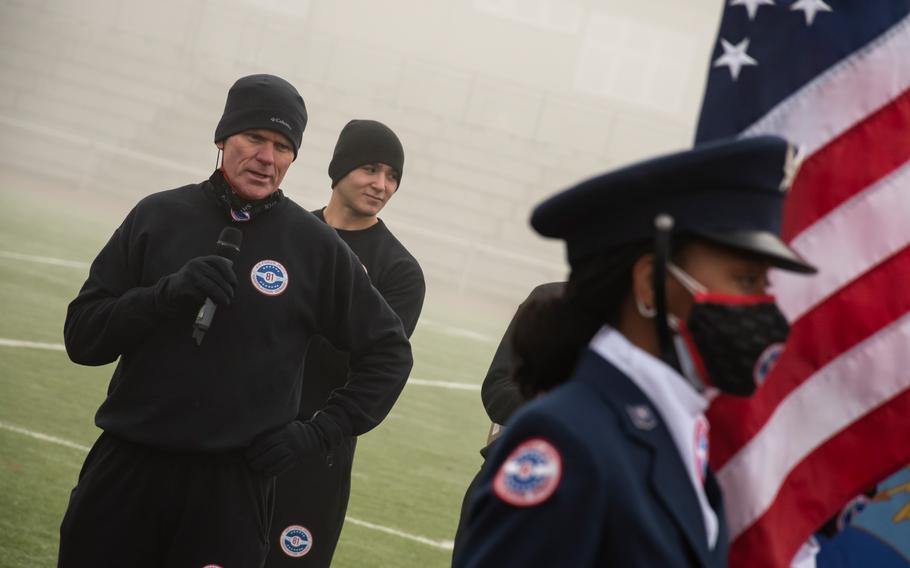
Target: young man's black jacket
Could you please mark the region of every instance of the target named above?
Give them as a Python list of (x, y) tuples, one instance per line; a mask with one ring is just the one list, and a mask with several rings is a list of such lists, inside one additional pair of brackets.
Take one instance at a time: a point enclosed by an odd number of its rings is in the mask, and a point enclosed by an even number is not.
[[(234, 222), (215, 198), (210, 181), (147, 196), (133, 209), (92, 264), (89, 277), (68, 310), (64, 332), (68, 354), (77, 364), (100, 365), (120, 359), (112, 378), (107, 398), (96, 414), (96, 424), (109, 433), (134, 442), (169, 450), (203, 452), (246, 448), (257, 435), (282, 427), (297, 417), (305, 349), (309, 339), (318, 333), (350, 353), (350, 375), (346, 384), (332, 393), (324, 408), (311, 419), (327, 450), (337, 445), (343, 437), (362, 434), (377, 425), (386, 416), (403, 388), (412, 364), (410, 346), (397, 316), (372, 286), (364, 268), (334, 230), (288, 199), (246, 222)], [(159, 304), (161, 282), (192, 258), (212, 254), (221, 229), (231, 223), (243, 232), (243, 243), (233, 266), (239, 282), (230, 305), (219, 307), (203, 343), (198, 347), (191, 337), (196, 308), (174, 315)], [(280, 267), (286, 281), (278, 294), (265, 293), (253, 273), (255, 266)]]
[[(340, 238), (348, 244), (366, 270), (374, 286), (401, 320), (406, 335), (410, 337), (415, 329), (421, 312), (426, 290), (422, 269), (417, 261), (388, 229), (381, 219), (367, 229), (354, 231), (334, 229)], [(304, 421), (323, 406), (333, 390), (344, 384), (348, 373), (348, 355), (332, 346), (324, 337), (315, 337), (308, 348), (299, 419)], [(311, 212), (324, 223), (324, 209)]]

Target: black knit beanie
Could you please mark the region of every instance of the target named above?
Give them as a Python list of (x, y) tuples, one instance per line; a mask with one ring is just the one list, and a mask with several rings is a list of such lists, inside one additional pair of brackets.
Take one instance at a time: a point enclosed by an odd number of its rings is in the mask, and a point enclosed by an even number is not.
[(347, 123), (340, 133), (328, 171), (333, 187), (351, 171), (365, 164), (378, 163), (385, 164), (396, 170), (399, 175), (399, 183), (403, 174), (404, 154), (403, 148), (399, 139), (392, 130), (380, 122), (372, 120), (361, 120), (355, 119)]
[(287, 137), (293, 145), (295, 160), (307, 121), (307, 114), (303, 98), (292, 85), (280, 77), (264, 74), (246, 76), (237, 80), (229, 90), (223, 115), (215, 131), (214, 141), (218, 142), (232, 135), (251, 129), (267, 129), (275, 131)]

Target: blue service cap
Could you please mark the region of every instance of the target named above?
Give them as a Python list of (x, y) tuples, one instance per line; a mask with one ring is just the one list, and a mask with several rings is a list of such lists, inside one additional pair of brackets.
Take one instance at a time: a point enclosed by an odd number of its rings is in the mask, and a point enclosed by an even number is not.
[(540, 235), (566, 240), (569, 263), (574, 266), (586, 258), (624, 244), (653, 239), (655, 232), (655, 217), (668, 213), (674, 220), (674, 233), (698, 236), (707, 240), (762, 256), (774, 266), (791, 271), (811, 273), (817, 270), (779, 238), (784, 197), (798, 165), (795, 148), (779, 137), (763, 136), (743, 139), (729, 139), (700, 145), (690, 150), (667, 155), (641, 162), (589, 179), (546, 200), (534, 208), (530, 223)]

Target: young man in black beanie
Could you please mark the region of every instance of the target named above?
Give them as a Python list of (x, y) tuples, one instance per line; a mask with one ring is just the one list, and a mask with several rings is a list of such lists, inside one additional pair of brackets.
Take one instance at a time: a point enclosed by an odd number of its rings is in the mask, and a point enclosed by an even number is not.
[[(404, 156), (401, 143), (392, 130), (379, 122), (368, 120), (353, 120), (346, 125), (340, 134), (329, 169), (332, 185), (332, 193), (327, 207), (312, 212), (334, 229), (355, 253), (375, 286), (399, 317), (408, 336), (415, 330), (426, 290), (420, 265), (377, 216), (398, 189), (403, 171)], [(299, 465), (278, 477), (275, 509), (270, 537), (272, 543), (266, 567), (312, 568), (329, 566), (342, 528), (350, 492), (351, 470), (356, 438), (350, 435), (326, 458), (320, 457)], [(308, 420), (322, 407), (335, 389), (343, 385), (347, 379), (350, 362), (348, 353), (324, 338), (318, 337), (311, 340), (306, 359), (299, 420)]]
[[(297, 463), (325, 461), (345, 441), (376, 426), (389, 411), (403, 387), (412, 365), (410, 346), (398, 318), (372, 286), (359, 261), (333, 230), (283, 195), (279, 185), (298, 152), (307, 117), (303, 100), (290, 83), (269, 74), (240, 78), (229, 91), (224, 113), (215, 131), (215, 143), (224, 154), (222, 166), (204, 182), (149, 195), (133, 209), (96, 258), (79, 295), (69, 306), (64, 329), (67, 352), (75, 363), (100, 366), (118, 360), (106, 399), (96, 414), (96, 423), (103, 431), (87, 457), (62, 522), (59, 567), (262, 566), (266, 558), (276, 476)], [(305, 346), (318, 335), (350, 351), (350, 373), (316, 413), (297, 421)], [(206, 333), (193, 323), (207, 298), (218, 307)]]

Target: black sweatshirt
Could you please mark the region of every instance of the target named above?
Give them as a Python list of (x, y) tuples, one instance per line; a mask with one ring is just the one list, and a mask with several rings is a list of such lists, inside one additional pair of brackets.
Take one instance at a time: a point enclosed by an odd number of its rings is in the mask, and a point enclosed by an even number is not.
[[(210, 181), (153, 194), (138, 203), (96, 258), (81, 292), (69, 307), (64, 330), (67, 352), (74, 362), (89, 365), (107, 364), (121, 357), (109, 386), (108, 396), (96, 414), (97, 426), (124, 439), (160, 448), (183, 451), (219, 451), (246, 447), (256, 435), (282, 426), (296, 418), (300, 399), (301, 373), (306, 346), (311, 337), (321, 334), (350, 353), (352, 370), (346, 384), (335, 391), (313, 421), (328, 448), (336, 446), (344, 437), (368, 432), (386, 416), (403, 388), (412, 364), (410, 348), (398, 318), (373, 287), (358, 259), (332, 229), (289, 199), (247, 222), (233, 222), (216, 200)], [(212, 254), (222, 228), (232, 223), (243, 232), (243, 243), (233, 266), (239, 282), (230, 306), (220, 306), (202, 344), (198, 347), (191, 337), (195, 309), (171, 318), (156, 306), (155, 285), (194, 257)], [(262, 261), (277, 261), (285, 269), (286, 287), (281, 294), (269, 295), (257, 288), (252, 271)]]
[[(401, 320), (406, 334), (410, 337), (416, 327), (425, 296), (425, 280), (418, 262), (391, 232), (381, 219), (367, 229), (353, 231), (336, 229), (337, 233), (350, 247), (365, 267), (373, 284)], [(337, 349), (324, 337), (316, 337), (311, 342), (307, 352), (299, 418), (304, 421), (324, 405), (332, 390), (344, 385), (349, 368), (347, 353)], [(324, 221), (324, 211), (320, 209), (312, 213)]]

